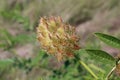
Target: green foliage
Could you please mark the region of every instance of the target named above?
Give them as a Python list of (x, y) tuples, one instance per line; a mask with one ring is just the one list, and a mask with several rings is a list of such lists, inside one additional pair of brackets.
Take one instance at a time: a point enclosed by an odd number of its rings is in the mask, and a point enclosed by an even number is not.
[(24, 16), (22, 16), (19, 8), (19, 5), (16, 5), (15, 8), (11, 9), (13, 10), (6, 9), (0, 12), (0, 16), (2, 16), (2, 18), (10, 22), (16, 22), (22, 24), (25, 29), (25, 30), (29, 31), (27, 30), (32, 30), (32, 26), (31, 28), (32, 25), (30, 25), (30, 21), (28, 17)]
[(13, 63), (15, 62), (11, 59), (6, 59), (4, 60), (0, 60), (0, 68), (4, 68), (12, 64)]
[(14, 69), (15, 67), (25, 71), (27, 73), (31, 71), (33, 67), (34, 66), (29, 65), (31, 64), (31, 59), (29, 58), (30, 59), (25, 59), (17, 58), (17, 57), (13, 59), (14, 61), (13, 65), (12, 65)]
[(120, 39), (117, 38), (110, 35), (105, 34), (101, 33), (95, 33), (96, 36), (105, 43), (111, 46), (116, 48), (120, 48)]
[(45, 52), (41, 50), (40, 53), (37, 54), (35, 58), (33, 58), (31, 62), (31, 66), (35, 66), (39, 63), (43, 56), (44, 56)]
[(1, 40), (0, 47), (2, 47), (11, 46), (12, 44), (12, 40), (11, 42), (12, 38), (10, 34), (9, 34), (7, 30), (3, 29), (0, 29), (1, 34), (0, 35), (1, 36), (0, 39)]
[(24, 34), (20, 34), (16, 36), (12, 36), (7, 30), (3, 29), (1, 29), (0, 32), (1, 32), (0, 37), (1, 35), (0, 40), (1, 40), (0, 47), (5, 49), (9, 49), (14, 47), (14, 46), (19, 44), (23, 44), (27, 42), (27, 43), (33, 41), (33, 37), (36, 35), (30, 34), (31, 35)]
[(86, 52), (90, 55), (94, 56), (98, 58), (105, 59), (113, 61), (115, 61), (115, 59), (110, 55), (106, 52), (101, 50), (95, 50), (87, 49)]

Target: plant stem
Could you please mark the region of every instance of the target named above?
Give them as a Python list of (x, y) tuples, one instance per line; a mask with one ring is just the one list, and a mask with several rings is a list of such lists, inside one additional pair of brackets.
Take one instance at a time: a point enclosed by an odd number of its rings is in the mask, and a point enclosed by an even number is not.
[(111, 76), (116, 67), (115, 65), (108, 74), (106, 78), (106, 80), (110, 80), (109, 79)]
[(80, 60), (79, 62), (83, 65), (86, 70), (96, 79), (98, 79), (98, 78), (95, 74), (84, 62)]
[(81, 65), (83, 65), (86, 70), (97, 80), (98, 78), (94, 72), (82, 61), (80, 60), (79, 55), (75, 55), (75, 59), (79, 61)]
[(106, 80), (110, 80), (109, 79), (111, 76), (117, 65), (119, 64), (120, 59), (119, 57), (116, 61), (116, 64), (111, 70), (108, 74), (106, 78)]

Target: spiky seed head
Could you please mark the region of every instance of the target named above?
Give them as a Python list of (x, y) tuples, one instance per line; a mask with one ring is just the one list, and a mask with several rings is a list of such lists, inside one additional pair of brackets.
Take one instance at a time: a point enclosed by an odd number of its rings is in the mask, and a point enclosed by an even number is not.
[(75, 27), (73, 27), (67, 24), (63, 23), (62, 19), (59, 17), (50, 17), (48, 18), (44, 17), (40, 19), (40, 22), (37, 28), (37, 38), (39, 41), (41, 45), (42, 49), (45, 49), (43, 50), (47, 51), (48, 54), (52, 54), (56, 56), (58, 57), (56, 58), (60, 61), (63, 57), (71, 56), (74, 56), (73, 52), (76, 50), (80, 49), (79, 45), (78, 44), (79, 39), (75, 33)]

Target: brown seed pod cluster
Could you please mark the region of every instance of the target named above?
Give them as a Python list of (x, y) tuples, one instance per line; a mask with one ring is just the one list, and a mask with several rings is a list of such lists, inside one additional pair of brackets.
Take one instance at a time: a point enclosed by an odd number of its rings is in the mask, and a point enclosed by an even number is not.
[(79, 39), (75, 33), (75, 27), (73, 27), (67, 24), (63, 23), (62, 19), (59, 17), (48, 17), (50, 18), (43, 17), (42, 19), (41, 17), (39, 24), (37, 28), (37, 38), (39, 41), (41, 45), (42, 49), (44, 49), (48, 54), (52, 54), (58, 57), (56, 58), (60, 61), (63, 57), (74, 56), (73, 52), (76, 50), (80, 49), (79, 45), (78, 44)]

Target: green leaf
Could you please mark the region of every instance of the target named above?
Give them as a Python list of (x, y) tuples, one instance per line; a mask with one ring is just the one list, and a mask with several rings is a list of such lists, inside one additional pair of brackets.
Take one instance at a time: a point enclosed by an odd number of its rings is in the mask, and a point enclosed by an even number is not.
[(110, 55), (106, 52), (101, 50), (95, 50), (87, 49), (86, 52), (90, 55), (94, 56), (98, 58), (105, 59), (106, 60), (115, 61), (115, 58)]
[(111, 46), (116, 48), (120, 48), (120, 39), (117, 38), (110, 35), (105, 34), (101, 33), (95, 33), (96, 36), (105, 43)]
[(7, 67), (14, 62), (12, 59), (6, 59), (4, 60), (0, 60), (0, 67), (4, 67), (2, 68)]
[(34, 58), (32, 60), (31, 66), (33, 66), (39, 64), (39, 62), (44, 54), (45, 52), (41, 50), (39, 54)]

